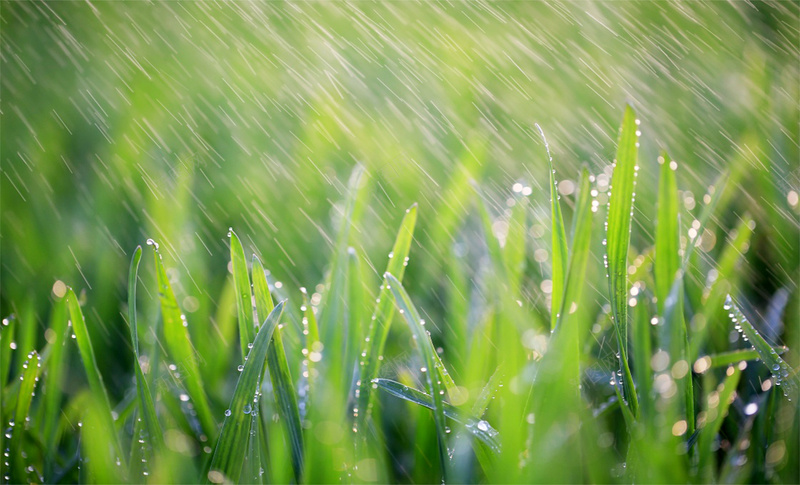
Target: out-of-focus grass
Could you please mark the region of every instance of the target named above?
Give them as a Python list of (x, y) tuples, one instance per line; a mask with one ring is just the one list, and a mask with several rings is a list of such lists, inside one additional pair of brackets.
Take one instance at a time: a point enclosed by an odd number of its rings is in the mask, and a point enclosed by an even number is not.
[[(454, 481), (776, 480), (798, 482), (798, 407), (771, 388), (770, 369), (743, 353), (734, 367), (711, 365), (748, 346), (733, 330), (722, 304), (730, 292), (770, 346), (788, 345), (786, 366), (797, 369), (799, 243), (798, 218), (798, 6), (794, 3), (717, 4), (615, 3), (384, 4), (34, 3), (2, 3), (0, 151), (0, 314), (10, 316), (0, 332), (3, 425), (11, 428), (26, 357), (38, 349), (45, 392), (33, 397), (27, 425), (16, 421), (8, 436), (22, 441), (31, 470), (13, 470), (28, 480), (126, 480), (189, 481), (208, 479), (208, 465), (243, 362), (269, 294), (289, 301), (268, 352), (270, 373), (285, 353), (287, 371), (263, 379), (260, 420), (252, 417), (245, 473), (268, 482), (293, 480), (290, 461), (303, 480), (439, 481), (441, 428), (428, 409), (373, 390), (374, 412), (357, 419), (371, 451), (358, 450), (351, 434), (359, 355), (404, 207), (420, 203), (404, 285), (453, 381), (443, 400), (499, 431), (502, 453), (495, 455), (450, 421), (445, 462)], [(631, 102), (642, 121), (634, 213), (618, 222), (626, 252), (613, 263), (625, 283), (611, 301), (604, 275), (601, 222), (617, 176), (611, 167), (621, 106)], [(393, 325), (376, 374), (433, 396), (406, 327)], [(159, 241), (164, 266), (142, 265), (136, 331), (141, 349), (134, 354), (129, 327), (137, 313), (125, 307), (131, 251), (149, 237)], [(142, 390), (148, 387), (164, 432), (165, 452), (154, 459), (137, 420)], [(664, 291), (674, 289), (673, 268), (658, 247), (680, 251), (688, 264), (680, 277), (678, 311), (665, 320)], [(658, 200), (658, 155), (666, 147), (676, 162), (666, 206)], [(629, 414), (609, 383), (620, 350), (627, 369), (622, 390), (642, 403)], [(255, 287), (256, 313), (241, 281), (253, 251), (268, 271)], [(275, 401), (288, 376), (295, 383), (304, 439), (290, 422), (291, 400)], [(545, 129), (554, 156), (554, 192), (541, 138), (533, 122)], [(684, 321), (688, 343), (673, 348), (673, 324)], [(242, 237), (233, 262), (225, 229), (231, 225)], [(65, 295), (79, 349), (65, 334)], [(661, 242), (661, 221), (677, 212), (680, 219)], [(537, 463), (575, 460), (581, 467), (542, 469)], [(132, 378), (137, 361), (149, 385), (137, 389)], [(618, 340), (610, 314), (627, 324)], [(727, 170), (727, 184), (708, 183)], [(347, 180), (356, 164), (364, 176)]]

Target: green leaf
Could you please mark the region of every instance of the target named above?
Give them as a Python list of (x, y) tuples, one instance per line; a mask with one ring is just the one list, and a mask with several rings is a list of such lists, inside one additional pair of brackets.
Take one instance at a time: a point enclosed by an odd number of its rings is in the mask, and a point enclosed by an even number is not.
[(606, 243), (606, 262), (608, 274), (610, 296), (614, 325), (619, 347), (620, 365), (624, 380), (623, 395), (634, 416), (638, 413), (638, 403), (627, 358), (628, 296), (628, 254), (633, 216), (633, 204), (636, 176), (638, 168), (638, 121), (631, 107), (627, 105), (620, 132), (616, 157), (611, 182), (611, 194), (609, 198)]
[(153, 455), (157, 454), (163, 446), (163, 436), (147, 381), (140, 366), (140, 357), (136, 310), (136, 290), (139, 264), (141, 259), (142, 251), (141, 245), (136, 247), (132, 258), (129, 272), (128, 289), (128, 318), (135, 360), (134, 365), (139, 412), (142, 419), (146, 436), (145, 441), (151, 444), (153, 448)]
[[(680, 241), (679, 231), (680, 225), (680, 216), (678, 210), (678, 195), (674, 164), (666, 152), (661, 155), (661, 169), (659, 185), (654, 272), (655, 271), (657, 307), (662, 319), (660, 327), (660, 346), (668, 352), (672, 363), (682, 361), (688, 366), (690, 362), (688, 339), (688, 332), (684, 315), (684, 283), (679, 251)], [(691, 370), (677, 380), (683, 402), (687, 425), (687, 434), (691, 435), (695, 429), (694, 394)]]
[[(489, 447), (493, 452), (500, 453), (500, 444), (497, 431), (486, 421), (474, 416), (467, 416), (453, 405), (443, 401), (443, 412), (445, 416), (465, 426), (466, 430)], [(376, 385), (390, 394), (429, 409), (435, 409), (431, 395), (389, 379), (378, 378), (371, 381)]]
[(237, 383), (229, 409), (225, 413), (226, 417), (212, 458), (208, 475), (210, 481), (215, 481), (216, 474), (221, 474), (225, 479), (235, 483), (239, 481), (250, 433), (252, 420), (250, 415), (253, 409), (257, 409), (257, 399), (256, 395), (266, 360), (267, 349), (274, 330), (277, 326), (283, 310), (284, 302), (280, 302), (269, 315), (258, 333), (248, 354), (242, 371)]
[[(291, 450), (292, 463), (295, 479), (299, 484), (304, 464), (303, 435), (296, 395), (286, 357), (280, 328), (276, 328), (273, 333), (267, 353), (267, 364), (278, 407), (278, 411), (284, 424)], [(270, 315), (273, 310), (273, 304), (268, 285), (265, 272), (259, 259), (254, 255), (253, 260), (253, 287), (256, 298), (256, 308), (259, 321), (263, 315)]]
[(248, 345), (254, 341), (255, 331), (253, 320), (251, 288), (247, 265), (243, 248), (239, 239), (233, 229), (229, 229), (231, 259), (235, 288), (237, 297), (236, 301), (237, 305), (242, 360), (248, 353)]
[(678, 203), (679, 199), (674, 164), (665, 151), (659, 160), (661, 164), (658, 194), (658, 202), (655, 244), (655, 260), (654, 265), (655, 283), (655, 293), (659, 315), (664, 315), (664, 306), (680, 266), (680, 238), (679, 234), (680, 228), (679, 210)]
[[(72, 288), (68, 286), (66, 298), (73, 330), (94, 401), (101, 409), (102, 419), (107, 420), (103, 427), (114, 430), (114, 422), (108, 396), (96, 360), (87, 326), (77, 298)], [(119, 459), (124, 460), (119, 440), (116, 434), (112, 433), (112, 444)]]
[(169, 282), (158, 246), (153, 240), (148, 240), (148, 245), (154, 246), (154, 252), (165, 343), (167, 351), (173, 362), (185, 378), (185, 382), (188, 393), (194, 405), (204, 432), (212, 442), (217, 433), (217, 424), (211, 413), (199, 369), (197, 358), (188, 330), (188, 322), (179, 307), (176, 298)]
[(439, 457), (443, 475), (443, 481), (447, 481), (449, 461), (447, 449), (442, 391), (435, 369), (439, 368), (437, 354), (430, 341), (429, 335), (416, 309), (407, 293), (398, 279), (390, 273), (385, 273), (385, 277), (394, 295), (398, 310), (403, 316), (407, 323), (416, 342), (428, 370), (425, 375), (432, 400), (432, 406), (438, 442)]
[(744, 335), (745, 340), (750, 342), (754, 349), (758, 354), (761, 360), (767, 367), (773, 376), (776, 386), (782, 386), (783, 394), (791, 399), (795, 399), (798, 387), (796, 372), (779, 356), (777, 351), (770, 345), (769, 345), (743, 314), (737, 305), (733, 301), (729, 294), (725, 303), (724, 309), (729, 311), (729, 316), (738, 331)]
[(26, 430), (26, 419), (29, 415), (33, 395), (40, 368), (40, 357), (36, 351), (32, 351), (23, 362), (20, 358), (20, 368), (22, 372), (20, 385), (17, 395), (14, 419), (9, 448), (13, 454), (12, 459), (13, 463), (11, 469), (13, 474), (11, 483), (31, 483), (39, 479), (29, 477), (26, 471), (28, 464), (25, 455), (25, 447), (23, 447), (23, 436)]
[(568, 249), (565, 226), (560, 206), (557, 186), (555, 178), (555, 171), (552, 164), (552, 158), (546, 138), (540, 126), (536, 124), (546, 149), (548, 161), (551, 208), (552, 256), (551, 329), (555, 329), (564, 297), (568, 266)]
[[(357, 388), (356, 407), (358, 411), (354, 425), (358, 433), (366, 429), (366, 425), (371, 409), (371, 381), (377, 377), (383, 353), (394, 314), (394, 295), (385, 280), (381, 287), (372, 315), (362, 351), (362, 357), (359, 362), (360, 375)], [(408, 208), (399, 228), (387, 265), (386, 272), (395, 275), (401, 282), (407, 262), (417, 217), (417, 203)]]

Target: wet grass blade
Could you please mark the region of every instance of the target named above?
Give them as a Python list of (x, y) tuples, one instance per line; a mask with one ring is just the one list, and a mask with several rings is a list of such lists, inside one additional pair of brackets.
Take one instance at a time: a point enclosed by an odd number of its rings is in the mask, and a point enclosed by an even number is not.
[(141, 369), (136, 309), (136, 290), (138, 274), (138, 269), (142, 254), (142, 247), (137, 245), (132, 258), (129, 272), (128, 289), (128, 318), (135, 361), (134, 366), (139, 410), (147, 437), (144, 439), (150, 443), (153, 449), (153, 455), (157, 454), (163, 445), (163, 436), (147, 381)]
[[(443, 401), (443, 412), (445, 416), (460, 424), (464, 425), (468, 432), (484, 443), (494, 452), (500, 453), (500, 443), (498, 437), (498, 432), (490, 426), (488, 422), (477, 417), (466, 416), (463, 412), (450, 404)], [(430, 395), (416, 389), (406, 386), (401, 383), (388, 379), (378, 378), (372, 381), (376, 385), (383, 390), (395, 396), (408, 401), (432, 410), (434, 407), (433, 401)]]
[(242, 360), (248, 353), (248, 345), (254, 341), (255, 335), (255, 330), (253, 319), (251, 288), (247, 265), (243, 248), (239, 238), (233, 230), (229, 229), (231, 260), (236, 296), (236, 303), (238, 314), (240, 341)]
[(24, 361), (20, 360), (20, 368), (22, 372), (19, 390), (17, 396), (9, 448), (13, 454), (12, 458), (13, 464), (11, 468), (12, 474), (12, 483), (32, 483), (40, 479), (29, 476), (28, 465), (25, 455), (23, 444), (23, 436), (25, 432), (31, 404), (40, 369), (40, 357), (36, 351), (32, 351)]
[[(678, 165), (673, 162), (665, 151), (659, 161), (661, 165), (659, 183), (654, 271), (656, 284), (656, 295), (658, 311), (663, 320), (659, 328), (661, 332), (660, 346), (669, 353), (671, 363), (683, 362), (688, 370), (691, 361), (689, 356), (688, 333), (684, 313), (684, 282), (680, 264), (680, 215), (678, 211), (678, 195), (675, 171)], [(687, 434), (691, 435), (695, 429), (694, 396), (691, 370), (683, 372), (683, 377), (677, 378), (687, 423)]]
[[(742, 361), (750, 361), (757, 360), (761, 358), (758, 352), (754, 349), (740, 349), (736, 350), (703, 356), (695, 361), (695, 372), (701, 373), (713, 368), (728, 367), (726, 366), (737, 364)], [(780, 356), (788, 350), (786, 346), (771, 348)]]
[[(101, 407), (103, 419), (107, 421), (104, 425), (105, 428), (113, 430), (114, 426), (111, 408), (105, 386), (103, 382), (95, 356), (87, 326), (77, 298), (73, 290), (68, 286), (66, 298), (73, 330), (94, 401)], [(123, 455), (118, 436), (113, 432), (112, 437), (112, 444), (118, 457), (123, 460)]]
[(217, 483), (222, 480), (227, 480), (236, 484), (239, 480), (249, 439), (251, 426), (251, 414), (254, 407), (254, 402), (264, 368), (267, 351), (272, 334), (277, 325), (283, 310), (284, 302), (280, 302), (272, 311), (261, 328), (253, 343), (253, 348), (249, 350), (243, 369), (237, 383), (229, 409), (225, 413), (226, 417), (212, 458), (208, 475), (209, 480)]
[[(275, 328), (272, 334), (271, 343), (267, 351), (267, 364), (278, 407), (278, 411), (284, 424), (291, 450), (292, 463), (295, 479), (299, 484), (304, 465), (303, 437), (297, 398), (287, 361), (280, 328)], [(274, 308), (265, 273), (260, 260), (253, 256), (253, 287), (256, 299), (256, 310), (260, 321), (262, 315), (270, 315)]]
[(620, 365), (624, 380), (623, 395), (634, 416), (638, 413), (638, 403), (627, 358), (628, 284), (628, 254), (633, 216), (633, 206), (636, 176), (638, 168), (638, 121), (631, 106), (626, 106), (619, 137), (616, 157), (611, 181), (612, 187), (608, 205), (608, 216), (606, 230), (606, 262), (608, 274), (610, 297), (615, 330), (619, 347)]
[(729, 317), (734, 324), (736, 329), (744, 335), (745, 340), (750, 342), (754, 349), (758, 354), (762, 362), (766, 365), (773, 376), (776, 386), (782, 386), (783, 394), (791, 399), (795, 399), (798, 387), (796, 372), (779, 356), (777, 351), (770, 346), (752, 325), (743, 314), (737, 305), (733, 301), (729, 294), (725, 303), (724, 309), (729, 311)]
[(148, 244), (153, 246), (163, 326), (162, 327), (167, 351), (173, 362), (180, 370), (185, 379), (185, 384), (189, 395), (194, 405), (204, 432), (212, 442), (217, 434), (217, 424), (211, 413), (201, 376), (195, 350), (191, 342), (188, 330), (188, 322), (179, 307), (175, 296), (167, 277), (163, 262), (158, 246), (154, 241), (148, 239)]
[(425, 374), (429, 391), (432, 398), (432, 407), (438, 442), (439, 457), (443, 475), (443, 481), (447, 481), (449, 462), (447, 449), (443, 403), (443, 390), (436, 374), (437, 364), (437, 354), (430, 342), (429, 336), (414, 305), (399, 280), (390, 273), (385, 273), (385, 277), (393, 292), (398, 310), (403, 316), (407, 323), (416, 342), (428, 370)]
[(659, 182), (657, 217), (655, 243), (655, 260), (654, 269), (656, 286), (655, 291), (659, 315), (664, 315), (664, 306), (680, 266), (680, 257), (679, 253), (680, 245), (679, 236), (680, 226), (678, 202), (678, 195), (674, 164), (666, 153), (662, 153)]
[(568, 249), (566, 231), (560, 206), (558, 192), (553, 165), (548, 143), (541, 128), (537, 123), (536, 126), (545, 145), (548, 159), (549, 179), (551, 205), (552, 259), (551, 317), (551, 330), (555, 329), (564, 297), (568, 266)]
[(590, 252), (593, 221), (591, 207), (591, 184), (588, 170), (584, 168), (582, 171), (579, 186), (579, 192), (574, 213), (574, 224), (572, 230), (572, 250), (570, 256), (568, 273), (565, 285), (563, 302), (559, 310), (560, 320), (567, 318), (576, 312), (581, 299), (582, 290), (585, 284), (585, 275)]
[[(356, 399), (357, 414), (354, 424), (355, 430), (365, 430), (371, 407), (371, 383), (378, 375), (379, 368), (394, 314), (394, 295), (385, 280), (381, 287), (373, 312), (363, 347), (359, 368), (361, 372), (358, 383)], [(386, 271), (396, 276), (401, 282), (407, 262), (417, 217), (417, 207), (415, 203), (407, 210), (399, 229), (387, 265)]]

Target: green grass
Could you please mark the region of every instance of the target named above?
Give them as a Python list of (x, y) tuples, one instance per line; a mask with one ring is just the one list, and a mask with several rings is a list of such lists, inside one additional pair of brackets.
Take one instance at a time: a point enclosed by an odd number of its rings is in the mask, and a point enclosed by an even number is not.
[(577, 3), (507, 2), (493, 3), (158, 3), (151, 5), (5, 2), (0, 9), (2, 58), (0, 121), (0, 423), (0, 483), (795, 483), (800, 482), (800, 413), (798, 409), (800, 243), (797, 122), (797, 5), (793, 3)]
[[(47, 346), (20, 365), (21, 376), (4, 382), (3, 411), (11, 425), (8, 462), (4, 471), (10, 481), (193, 481), (254, 483), (336, 481), (376, 482), (403, 479), (398, 454), (406, 447), (418, 450), (414, 476), (447, 481), (693, 481), (744, 480), (795, 475), (796, 371), (779, 355), (792, 356), (793, 349), (770, 345), (728, 296), (724, 310), (744, 337), (743, 347), (717, 346), (708, 327), (686, 324), (716, 313), (687, 305), (701, 290), (703, 299), (719, 303), (718, 279), (699, 286), (690, 278), (697, 237), (682, 238), (675, 163), (662, 154), (654, 247), (649, 266), (629, 256), (639, 124), (628, 106), (622, 123), (603, 254), (608, 263), (610, 308), (596, 308), (586, 296), (586, 274), (597, 209), (590, 172), (582, 171), (572, 207), (571, 245), (567, 240), (555, 179), (550, 169), (553, 258), (552, 296), (549, 312), (520, 304), (528, 275), (525, 259), (529, 207), (519, 199), (505, 215), (508, 230), (498, 239), (490, 199), (479, 189), (476, 210), (487, 233), (486, 255), (492, 268), (484, 284), (492, 288), (484, 319), (466, 333), (455, 334), (468, 354), (455, 380), (448, 370), (448, 344), (438, 348), (432, 339), (450, 331), (426, 322), (399, 278), (411, 260), (418, 207), (413, 205), (404, 215), (372, 313), (364, 312), (366, 287), (353, 232), (364, 191), (362, 168), (354, 171), (334, 253), (327, 299), (319, 293), (273, 306), (273, 293), (284, 295), (283, 285), (271, 280), (257, 255), (248, 266), (240, 238), (230, 229), (232, 285), (226, 285), (228, 311), (238, 316), (239, 342), (245, 359), (222, 349), (235, 344), (234, 333), (219, 326), (194, 329), (179, 305), (157, 243), (148, 241), (155, 251), (155, 279), (143, 282), (161, 302), (160, 322), (143, 333), (136, 303), (142, 247), (136, 247), (130, 264), (127, 312), (134, 366), (131, 394), (112, 407), (79, 298), (70, 287), (55, 305)], [(60, 365), (73, 345), (64, 330), (72, 327), (89, 393), (66, 390), (52, 379), (66, 379)], [(594, 348), (600, 335), (613, 336), (618, 369), (611, 373), (611, 384), (598, 385), (590, 379), (601, 359)], [(721, 251), (718, 274), (730, 280), (734, 273), (730, 247), (739, 252), (751, 234), (747, 222)], [(387, 368), (385, 354), (393, 339), (410, 343), (407, 363)], [(718, 210), (723, 184), (692, 227), (700, 232)], [(36, 397), (34, 387), (39, 377), (62, 392)], [(396, 423), (411, 418), (417, 434), (402, 439)], [(54, 399), (81, 407), (54, 417)], [(762, 425), (754, 419), (751, 407), (769, 406)], [(407, 330), (390, 331), (395, 311), (407, 324)], [(743, 382), (761, 382), (755, 392), (739, 389)], [(705, 354), (693, 361), (691, 346), (694, 341)], [(19, 321), (8, 319), (3, 332), (13, 332)], [(86, 422), (70, 430), (71, 415)], [(752, 451), (742, 451), (741, 440), (750, 440)], [(316, 314), (338, 313), (317, 323)], [(203, 339), (204, 355), (191, 342)], [(361, 354), (349, 351), (360, 342)], [(42, 445), (56, 435), (56, 445)]]

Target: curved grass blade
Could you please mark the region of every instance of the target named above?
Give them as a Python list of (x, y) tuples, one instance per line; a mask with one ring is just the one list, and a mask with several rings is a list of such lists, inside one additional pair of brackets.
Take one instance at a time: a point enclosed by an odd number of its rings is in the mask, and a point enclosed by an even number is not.
[(39, 478), (32, 478), (27, 475), (31, 472), (26, 472), (28, 465), (25, 455), (25, 447), (23, 447), (23, 436), (26, 426), (26, 419), (29, 415), (32, 400), (40, 368), (40, 358), (36, 350), (27, 355), (27, 360), (19, 362), (22, 372), (20, 385), (17, 396), (9, 448), (13, 454), (12, 461), (12, 483), (31, 483)]
[(148, 245), (154, 246), (154, 253), (165, 342), (168, 353), (185, 378), (186, 389), (197, 411), (199, 420), (206, 435), (212, 442), (217, 433), (217, 424), (211, 413), (201, 376), (195, 351), (190, 339), (187, 320), (180, 310), (167, 276), (158, 246), (153, 240), (148, 240)]
[(236, 483), (239, 479), (250, 434), (251, 418), (255, 396), (258, 389), (265, 363), (269, 342), (281, 316), (285, 302), (280, 302), (268, 316), (255, 339), (247, 357), (241, 374), (237, 382), (233, 397), (229, 409), (225, 411), (226, 417), (211, 462), (208, 476), (209, 480), (220, 475), (223, 479)]
[(729, 316), (738, 331), (744, 335), (745, 340), (750, 342), (762, 361), (768, 368), (772, 374), (775, 381), (775, 386), (782, 386), (784, 396), (795, 399), (798, 387), (796, 372), (779, 356), (777, 351), (770, 346), (746, 318), (728, 294), (725, 304), (724, 309), (730, 312)]
[[(2, 319), (2, 327), (0, 327), (0, 342), (3, 342), (0, 346), (0, 388), (5, 388), (10, 375), (12, 351), (10, 344), (14, 339), (17, 322), (16, 316), (12, 314), (8, 317)], [(0, 392), (0, 400), (2, 397), (2, 392)]]
[[(501, 449), (497, 431), (490, 426), (488, 422), (477, 417), (473, 417), (467, 416), (457, 408), (448, 403), (443, 401), (443, 412), (445, 416), (463, 425), (470, 433), (489, 447), (494, 452), (499, 453)], [(404, 385), (396, 381), (382, 378), (377, 378), (371, 382), (390, 394), (429, 409), (434, 409), (433, 401), (430, 395), (418, 390)]]
[(240, 240), (233, 229), (229, 229), (231, 260), (235, 288), (237, 297), (236, 301), (240, 334), (240, 343), (243, 361), (248, 352), (248, 345), (254, 341), (255, 335), (255, 329), (253, 321), (252, 302), (250, 279), (248, 272), (244, 251)]
[[(361, 372), (357, 385), (354, 428), (359, 432), (366, 429), (366, 424), (371, 408), (371, 402), (372, 380), (377, 377), (380, 364), (394, 314), (394, 296), (388, 284), (384, 281), (377, 299), (365, 340), (359, 367)], [(417, 206), (415, 202), (406, 212), (397, 234), (387, 266), (386, 272), (394, 274), (401, 282), (407, 262), (417, 217)]]
[[(66, 298), (73, 330), (94, 401), (101, 407), (102, 419), (106, 421), (103, 425), (105, 429), (115, 430), (111, 408), (106, 390), (95, 357), (87, 326), (77, 298), (72, 288), (68, 286)], [(124, 459), (118, 436), (112, 432), (111, 438), (115, 453), (120, 460)]]
[[(296, 395), (286, 357), (280, 328), (275, 328), (271, 338), (271, 343), (267, 351), (267, 364), (279, 411), (282, 418), (290, 445), (292, 462), (295, 479), (299, 484), (304, 464), (304, 450), (302, 429)], [(253, 256), (253, 287), (256, 299), (256, 311), (260, 321), (262, 315), (270, 315), (274, 308), (263, 266), (258, 258)]]
[(136, 311), (136, 292), (138, 269), (142, 254), (142, 247), (137, 245), (132, 258), (129, 272), (128, 289), (128, 318), (135, 360), (134, 365), (139, 411), (143, 419), (143, 425), (147, 436), (146, 440), (151, 443), (154, 455), (160, 451), (163, 445), (163, 436), (147, 381), (141, 369)]
[(568, 267), (568, 248), (565, 227), (560, 207), (557, 186), (549, 147), (543, 131), (539, 125), (535, 124), (545, 145), (548, 159), (549, 178), (551, 205), (552, 256), (552, 271), (551, 316), (551, 330), (555, 329), (564, 298), (564, 294)]
[(417, 344), (429, 371), (425, 373), (428, 386), (432, 399), (432, 407), (438, 442), (439, 457), (443, 475), (443, 481), (446, 482), (448, 475), (449, 460), (448, 456), (446, 438), (442, 391), (435, 369), (437, 369), (437, 355), (430, 341), (429, 335), (424, 326), (416, 309), (399, 280), (390, 273), (385, 273), (385, 277), (388, 282), (393, 293), (398, 310), (403, 316), (407, 323)]
[(634, 416), (638, 413), (638, 403), (627, 358), (628, 282), (628, 263), (627, 259), (631, 233), (635, 184), (638, 167), (638, 121), (631, 106), (626, 106), (620, 132), (611, 183), (613, 187), (609, 198), (606, 231), (606, 261), (613, 320), (619, 347), (620, 365), (624, 380), (623, 395)]

